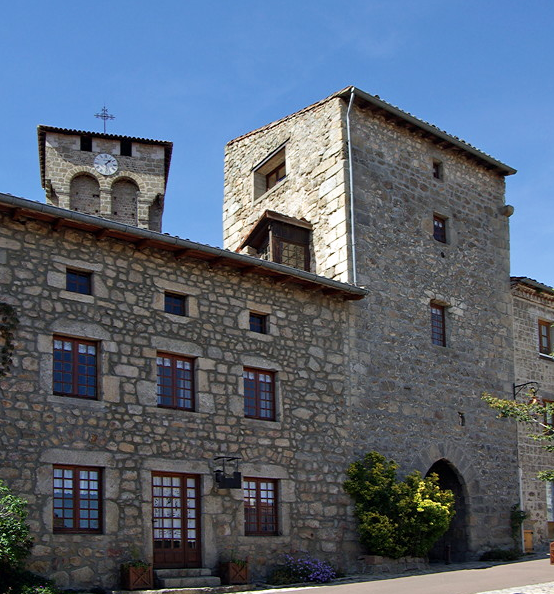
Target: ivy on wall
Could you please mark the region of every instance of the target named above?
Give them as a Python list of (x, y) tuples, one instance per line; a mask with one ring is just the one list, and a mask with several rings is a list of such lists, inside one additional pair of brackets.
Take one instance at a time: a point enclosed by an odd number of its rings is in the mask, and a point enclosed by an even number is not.
[(7, 375), (11, 369), (12, 357), (14, 350), (14, 343), (15, 331), (19, 323), (15, 308), (7, 303), (0, 303), (0, 342), (2, 345), (0, 348), (0, 377)]

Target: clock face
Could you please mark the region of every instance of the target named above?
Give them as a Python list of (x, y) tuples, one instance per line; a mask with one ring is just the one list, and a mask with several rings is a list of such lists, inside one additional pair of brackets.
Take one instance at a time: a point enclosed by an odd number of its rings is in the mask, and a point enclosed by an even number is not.
[(117, 171), (118, 167), (118, 163), (116, 158), (109, 154), (103, 153), (97, 155), (94, 160), (94, 166), (96, 170), (100, 173), (104, 175), (112, 175)]

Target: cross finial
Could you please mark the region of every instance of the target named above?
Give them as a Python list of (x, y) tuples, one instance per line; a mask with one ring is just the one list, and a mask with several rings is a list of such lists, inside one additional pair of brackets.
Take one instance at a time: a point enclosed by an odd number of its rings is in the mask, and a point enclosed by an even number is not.
[(105, 134), (106, 132), (106, 121), (115, 119), (115, 116), (109, 114), (105, 104), (100, 112), (100, 113), (95, 114), (95, 118), (96, 117), (103, 120), (104, 132)]

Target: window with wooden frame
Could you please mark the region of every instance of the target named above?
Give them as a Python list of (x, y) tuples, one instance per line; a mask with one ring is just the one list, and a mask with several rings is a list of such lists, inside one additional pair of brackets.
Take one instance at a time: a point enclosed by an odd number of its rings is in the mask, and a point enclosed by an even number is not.
[(53, 470), (53, 532), (83, 533), (102, 533), (102, 468), (61, 465), (54, 465)]
[(251, 248), (251, 254), (263, 259), (283, 264), (302, 270), (309, 271), (311, 263), (310, 246), (310, 240), (312, 225), (304, 219), (298, 219), (284, 215), (274, 211), (266, 210), (241, 245), (239, 249), (247, 247)]
[(82, 271), (70, 269), (66, 269), (66, 290), (72, 292), (88, 295), (92, 295), (92, 273), (87, 271)]
[(243, 376), (244, 384), (244, 409), (246, 417), (265, 420), (275, 420), (275, 376), (274, 372), (251, 368), (244, 368)]
[(430, 307), (431, 313), (431, 335), (433, 344), (441, 346), (446, 346), (445, 310), (445, 306), (434, 303), (431, 303)]
[(549, 400), (542, 399), (542, 402), (545, 408), (544, 413), (544, 418), (543, 422), (545, 426), (544, 428), (544, 432), (551, 436), (554, 432), (554, 402)]
[(188, 410), (195, 410), (194, 368), (194, 359), (166, 353), (158, 353), (157, 358), (157, 401), (158, 407)]
[(539, 342), (539, 353), (547, 355), (552, 355), (553, 350), (552, 339), (552, 329), (553, 323), (543, 320), (538, 320)]
[(287, 174), (286, 159), (286, 149), (283, 145), (268, 155), (253, 171), (254, 189), (253, 195), (255, 200), (264, 194), (286, 178)]
[(439, 215), (434, 214), (433, 219), (433, 235), (434, 239), (438, 241), (443, 243), (447, 243), (447, 234), (446, 230), (447, 224), (447, 219)]
[(61, 336), (53, 336), (53, 394), (75, 397), (93, 399), (97, 399), (98, 357), (98, 342)]
[(245, 535), (261, 536), (274, 535), (278, 535), (278, 497), (277, 493), (278, 481), (270, 479), (260, 478), (244, 478), (244, 495)]
[(253, 312), (250, 312), (249, 317), (249, 327), (250, 331), (262, 334), (268, 334), (269, 328), (268, 319), (269, 315), (265, 314)]
[(175, 315), (184, 316), (188, 316), (187, 300), (187, 296), (169, 292), (165, 292), (164, 299), (164, 311)]

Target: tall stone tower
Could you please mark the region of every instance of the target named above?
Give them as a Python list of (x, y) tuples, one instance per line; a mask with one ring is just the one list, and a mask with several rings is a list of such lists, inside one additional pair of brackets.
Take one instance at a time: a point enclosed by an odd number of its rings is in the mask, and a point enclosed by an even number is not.
[(229, 142), (225, 151), (224, 247), (367, 287), (369, 297), (351, 305), (349, 393), (346, 410), (353, 457), (374, 449), (398, 462), (403, 471), (437, 472), (442, 485), (455, 491), (457, 512), (450, 532), (432, 556), (456, 559), (474, 557), (490, 546), (510, 546), (509, 509), (518, 499), (518, 485), (515, 426), (498, 421), (479, 396), (486, 391), (511, 399), (513, 377), (508, 218), (514, 210), (504, 203), (504, 178), (516, 171), (457, 138), (352, 86), (298, 112)]
[(45, 190), (47, 203), (56, 206), (106, 218), (126, 224), (161, 232), (165, 190), (169, 171), (172, 149), (171, 142), (42, 126), (38, 126), (39, 154), (42, 186)]

